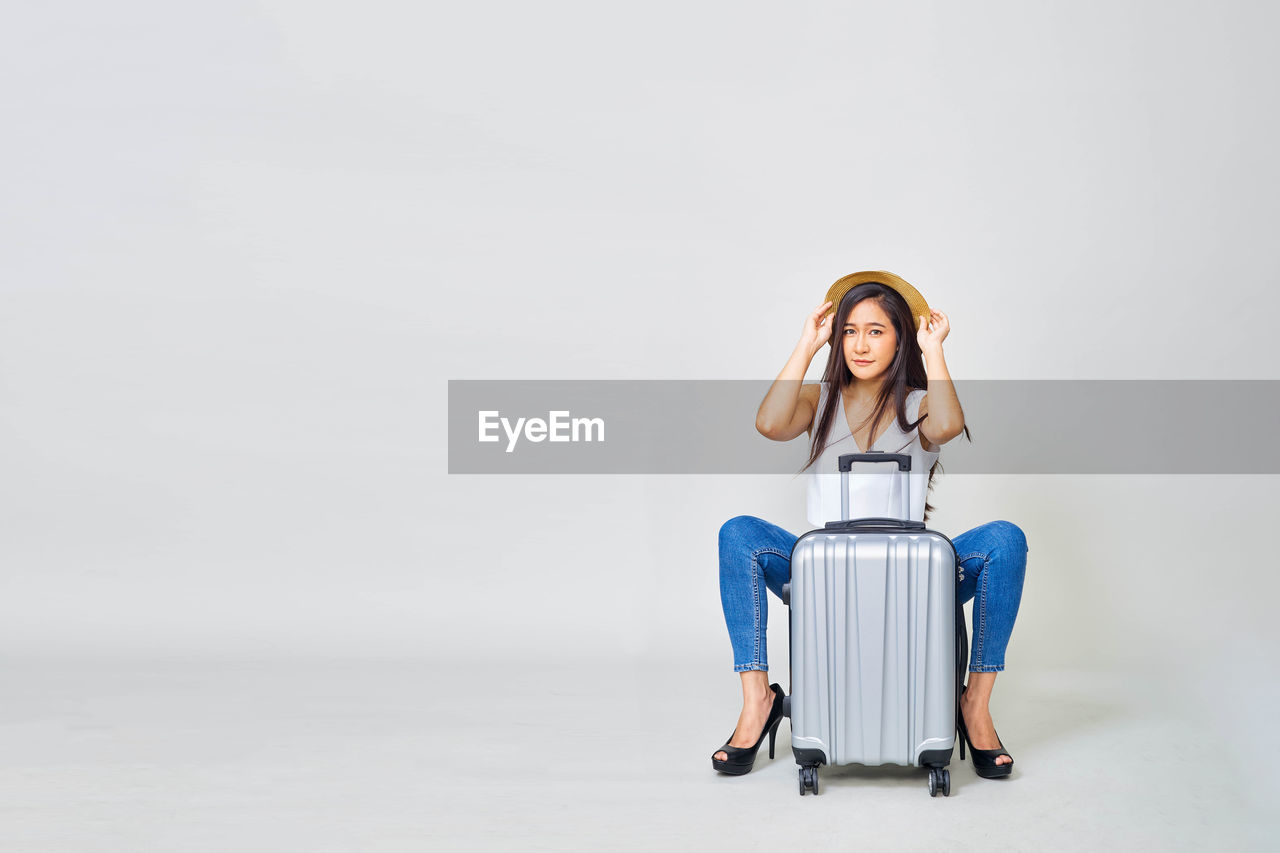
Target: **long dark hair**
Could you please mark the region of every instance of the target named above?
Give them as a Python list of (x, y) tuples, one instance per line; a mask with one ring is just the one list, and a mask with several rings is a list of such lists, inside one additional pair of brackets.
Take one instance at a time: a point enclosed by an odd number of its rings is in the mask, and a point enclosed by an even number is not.
[[(896, 332), (897, 348), (870, 415), (853, 429), (854, 433), (869, 422), (875, 427), (892, 404), (900, 430), (908, 434), (928, 417), (927, 413), (912, 423), (906, 418), (906, 400), (912, 390), (927, 389), (927, 375), (922, 351), (916, 338), (916, 323), (905, 300), (896, 290), (877, 282), (867, 282), (851, 288), (836, 308), (832, 326), (829, 357), (821, 381), (827, 385), (828, 391), (822, 410), (815, 415), (808, 461), (801, 471), (808, 469), (817, 462), (826, 446), (836, 413), (843, 417), (842, 391), (854, 383), (854, 377), (844, 358), (843, 330), (848, 317), (856, 305), (865, 299), (875, 299), (880, 308), (887, 314)], [(934, 473), (942, 466), (939, 459), (930, 469), (926, 495), (924, 521), (928, 519), (934, 507), (927, 502), (927, 494), (932, 488)], [(971, 440), (967, 424), (964, 429), (965, 438)]]

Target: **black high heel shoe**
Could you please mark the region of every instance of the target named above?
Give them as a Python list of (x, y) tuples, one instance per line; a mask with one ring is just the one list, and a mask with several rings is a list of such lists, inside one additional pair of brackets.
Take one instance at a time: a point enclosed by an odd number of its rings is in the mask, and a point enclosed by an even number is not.
[[(784, 694), (779, 684), (775, 683), (769, 686), (775, 695), (772, 708), (759, 738), (754, 746), (745, 748), (733, 747), (729, 745), (736, 731), (726, 740), (725, 744), (713, 753), (712, 761), (714, 770), (731, 775), (742, 775), (748, 773), (753, 767), (756, 755), (767, 733), (769, 737), (769, 757), (773, 759), (776, 732), (783, 715), (783, 702)], [(722, 751), (727, 754), (727, 759), (721, 760), (713, 756)]]
[[(1005, 750), (997, 732), (997, 740), (1002, 744), (999, 748), (991, 750), (978, 749), (973, 746), (968, 734), (962, 713), (957, 712), (957, 719), (958, 729), (963, 739), (959, 746), (960, 760), (964, 761), (965, 747), (967, 743), (971, 755), (974, 771), (982, 778), (1000, 778), (1009, 776), (1012, 770), (1013, 762), (1012, 756)], [(1005, 764), (996, 764), (996, 758), (1002, 755), (1010, 757), (1010, 761)], [(962, 698), (967, 687), (960, 692)]]

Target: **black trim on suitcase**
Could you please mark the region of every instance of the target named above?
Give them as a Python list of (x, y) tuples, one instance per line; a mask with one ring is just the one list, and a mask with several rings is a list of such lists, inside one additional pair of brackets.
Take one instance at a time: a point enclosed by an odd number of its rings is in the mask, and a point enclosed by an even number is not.
[(919, 766), (924, 767), (945, 767), (951, 760), (953, 748), (948, 749), (926, 750), (921, 752), (919, 759)]
[(868, 462), (877, 463), (887, 461), (895, 462), (898, 466), (899, 471), (909, 472), (911, 468), (911, 456), (907, 454), (889, 453), (882, 451), (871, 451), (866, 453), (856, 453), (844, 454), (838, 457), (838, 470), (845, 472), (850, 471), (853, 463), (860, 462)]
[(915, 521), (887, 518), (864, 518), (841, 521), (827, 522), (823, 529), (829, 532), (921, 532), (926, 531), (925, 523)]
[(827, 765), (827, 760), (826, 755), (821, 749), (811, 748), (799, 748), (792, 746), (796, 758), (797, 764), (804, 766)]

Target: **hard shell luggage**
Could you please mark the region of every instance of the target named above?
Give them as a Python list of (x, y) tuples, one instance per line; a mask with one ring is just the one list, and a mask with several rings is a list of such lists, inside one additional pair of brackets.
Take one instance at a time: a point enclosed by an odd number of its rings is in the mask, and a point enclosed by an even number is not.
[(817, 792), (819, 765), (903, 765), (929, 768), (929, 795), (950, 795), (949, 764), (955, 744), (959, 693), (967, 656), (967, 634), (955, 593), (960, 571), (954, 546), (946, 536), (926, 529), (923, 522), (888, 518), (848, 519), (848, 476), (854, 462), (893, 462), (905, 481), (906, 507), (910, 508), (910, 455), (874, 451), (841, 455), (841, 520), (800, 536), (791, 553), (791, 581), (783, 588), (783, 601), (789, 605), (791, 686), (783, 711), (790, 718), (793, 751), (799, 767), (800, 793)]

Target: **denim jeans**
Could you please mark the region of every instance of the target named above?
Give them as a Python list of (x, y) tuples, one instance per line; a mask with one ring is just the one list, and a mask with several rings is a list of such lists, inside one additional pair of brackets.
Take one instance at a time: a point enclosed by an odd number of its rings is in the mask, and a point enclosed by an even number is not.
[[(719, 535), (720, 583), (722, 604), (733, 650), (735, 671), (767, 670), (766, 632), (768, 617), (767, 589), (781, 598), (782, 586), (790, 580), (790, 553), (798, 537), (773, 524), (752, 516), (737, 516), (722, 525)], [(956, 591), (962, 603), (973, 599), (970, 672), (1003, 672), (1005, 653), (1019, 607), (1029, 549), (1023, 531), (1013, 523), (1001, 520), (983, 524), (952, 539), (963, 575)]]

